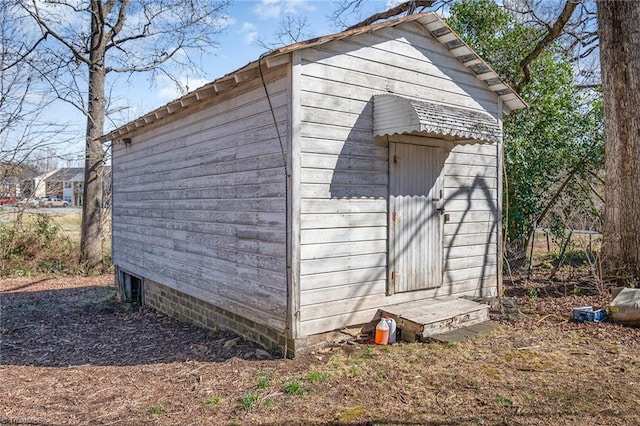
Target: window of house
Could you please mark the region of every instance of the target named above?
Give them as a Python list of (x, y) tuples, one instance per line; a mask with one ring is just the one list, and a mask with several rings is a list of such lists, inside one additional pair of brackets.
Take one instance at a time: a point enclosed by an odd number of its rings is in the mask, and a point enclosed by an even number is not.
[(65, 189), (69, 189), (72, 188), (72, 182), (66, 181), (64, 183), (64, 187)]

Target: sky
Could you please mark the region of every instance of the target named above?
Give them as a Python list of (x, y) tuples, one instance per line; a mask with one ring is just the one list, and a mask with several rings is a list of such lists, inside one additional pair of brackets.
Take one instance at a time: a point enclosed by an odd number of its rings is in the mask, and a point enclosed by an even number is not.
[[(330, 13), (338, 6), (336, 0), (235, 0), (228, 9), (224, 22), (226, 26), (218, 38), (219, 47), (214, 54), (203, 58), (204, 76), (182, 72), (175, 77), (190, 91), (202, 85), (237, 69), (255, 60), (267, 50), (260, 43), (271, 45), (278, 44), (275, 34), (286, 16), (298, 19), (307, 19), (308, 25), (304, 31), (310, 38), (341, 31), (329, 18)], [(115, 107), (119, 111), (106, 125), (105, 132), (139, 117), (181, 96), (180, 90), (168, 79), (159, 79), (152, 82), (146, 75), (135, 75), (127, 78), (119, 75), (111, 93)], [(69, 105), (58, 103), (47, 112), (47, 117), (57, 122), (65, 120), (70, 123), (72, 137), (66, 137), (57, 150), (57, 155), (63, 158), (61, 166), (81, 166), (84, 149), (84, 138), (86, 118)], [(375, 13), (386, 9), (402, 2), (402, 0), (364, 0), (361, 16), (350, 17), (350, 22), (355, 23)]]
[[(235, 0), (226, 12), (228, 16), (226, 29), (219, 37), (219, 48), (215, 54), (205, 59), (204, 66), (206, 74), (205, 78), (194, 77), (184, 73), (179, 76), (179, 80), (191, 90), (235, 70), (255, 60), (267, 50), (259, 43), (281, 47), (275, 34), (286, 16), (307, 19), (309, 25), (305, 32), (310, 38), (342, 31), (329, 18), (329, 14), (336, 8), (337, 2), (333, 0)], [(150, 94), (148, 86), (136, 97), (136, 92), (127, 92), (132, 101), (142, 101), (142, 110), (132, 119), (181, 96), (179, 90), (168, 80), (157, 85)], [(365, 0), (362, 19), (405, 0)]]

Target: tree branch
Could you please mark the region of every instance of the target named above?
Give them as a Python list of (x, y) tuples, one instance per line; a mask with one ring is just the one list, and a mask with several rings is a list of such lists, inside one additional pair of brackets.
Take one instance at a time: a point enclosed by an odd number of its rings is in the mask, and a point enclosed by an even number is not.
[(120, 8), (118, 12), (118, 17), (116, 22), (113, 26), (110, 31), (107, 35), (107, 40), (113, 40), (117, 34), (121, 31), (124, 25), (126, 18), (126, 12), (129, 4), (129, 0), (123, 0), (121, 3)]
[(159, 56), (151, 62), (141, 66), (132, 65), (127, 67), (106, 67), (105, 70), (106, 73), (114, 72), (119, 73), (130, 73), (135, 72), (135, 73), (151, 71), (166, 62), (173, 57), (174, 57), (177, 52), (181, 50), (182, 46), (178, 45), (180, 46), (175, 48), (169, 53), (163, 52), (166, 54)]
[(38, 46), (42, 41), (46, 40), (48, 34), (46, 31), (43, 36), (41, 36), (39, 40), (33, 44), (34, 45), (25, 52), (25, 53), (19, 55), (17, 59), (16, 59), (8, 65), (2, 69), (3, 72), (8, 70), (20, 63), (28, 57)]
[(52, 36), (66, 47), (67, 47), (76, 59), (89, 65), (90, 63), (89, 59), (84, 57), (70, 42), (51, 28), (47, 24), (41, 17), (38, 11), (38, 8), (35, 0), (32, 0), (32, 4), (35, 12), (25, 5), (24, 3), (20, 2), (20, 6), (37, 22), (39, 26), (45, 30), (45, 34), (50, 34)]
[(415, 0), (405, 2), (386, 11), (374, 14), (363, 21), (346, 29), (349, 30), (370, 25), (380, 20), (383, 20), (391, 18), (401, 14), (405, 12), (409, 15), (414, 13), (417, 8), (424, 8), (432, 6), (436, 0)]
[(558, 38), (577, 6), (580, 0), (567, 0), (562, 11), (554, 24), (550, 26), (546, 35), (538, 43), (532, 52), (531, 52), (519, 63), (524, 73), (524, 78), (517, 90), (531, 81), (531, 72), (529, 68), (530, 64), (540, 55), (543, 50), (557, 38)]

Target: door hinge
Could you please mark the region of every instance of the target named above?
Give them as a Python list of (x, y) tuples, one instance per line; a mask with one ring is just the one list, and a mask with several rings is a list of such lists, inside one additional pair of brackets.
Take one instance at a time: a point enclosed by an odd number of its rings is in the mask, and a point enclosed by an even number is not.
[(398, 217), (397, 211), (396, 213), (395, 210), (392, 214), (392, 221), (395, 222), (397, 221)]
[(394, 270), (391, 274), (391, 280), (393, 281), (397, 280), (395, 279), (400, 275), (395, 271)]
[(393, 158), (393, 162), (395, 165), (398, 161), (398, 156), (394, 154)]

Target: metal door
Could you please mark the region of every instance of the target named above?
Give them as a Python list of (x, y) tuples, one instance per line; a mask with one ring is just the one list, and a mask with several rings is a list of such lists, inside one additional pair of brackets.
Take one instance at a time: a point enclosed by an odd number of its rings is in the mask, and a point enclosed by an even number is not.
[(442, 284), (442, 227), (444, 149), (436, 147), (399, 143), (390, 143), (390, 186), (389, 211), (390, 249), (389, 264), (390, 280), (389, 293), (411, 291), (437, 287)]

